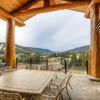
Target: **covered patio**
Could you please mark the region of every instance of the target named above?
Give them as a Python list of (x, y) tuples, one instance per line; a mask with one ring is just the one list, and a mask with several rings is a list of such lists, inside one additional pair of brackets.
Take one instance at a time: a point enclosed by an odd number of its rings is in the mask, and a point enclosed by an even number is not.
[[(41, 13), (45, 13), (58, 10), (62, 10), (67, 9), (82, 12), (84, 13), (84, 17), (89, 18), (90, 18), (91, 22), (91, 31), (90, 36), (91, 34), (90, 47), (90, 51), (88, 67), (88, 73), (90, 77), (95, 78), (98, 80), (100, 80), (100, 29), (99, 25), (100, 19), (100, 0), (7, 0), (0, 0), (0, 18), (6, 21), (7, 21), (7, 31), (6, 40), (5, 55), (4, 62), (12, 69), (16, 68), (16, 61), (15, 42), (15, 38), (16, 40), (15, 33), (15, 26), (22, 27), (24, 26), (25, 28), (25, 21), (34, 16)], [(86, 74), (82, 75), (84, 74), (73, 74), (73, 78), (72, 76), (71, 82), (73, 89), (69, 89), (69, 92), (71, 95), (72, 100), (99, 100), (100, 96), (100, 94), (98, 90), (100, 87), (100, 86), (99, 82), (93, 82), (89, 80), (87, 75)], [(65, 99), (67, 99), (66, 96), (67, 95), (63, 93)], [(6, 75), (4, 76), (6, 80)], [(49, 82), (51, 80), (51, 76), (50, 78)], [(28, 74), (26, 73), (25, 73), (26, 75)], [(41, 76), (40, 74), (39, 78)], [(18, 75), (20, 75), (19, 73)], [(25, 86), (24, 88), (26, 88)], [(33, 80), (34, 82), (34, 79)]]
[(100, 1), (98, 0), (20, 0), (22, 1), (16, 0), (17, 1), (8, 0), (6, 3), (6, 0), (0, 0), (0, 18), (8, 22), (7, 29), (6, 41), (5, 58), (4, 57), (5, 63), (12, 68), (16, 68), (16, 60), (15, 43), (15, 27), (16, 25), (20, 27), (25, 26), (24, 20), (25, 21), (34, 16), (38, 14), (43, 13), (59, 10), (68, 9), (76, 11), (79, 11), (85, 13), (85, 17), (88, 18), (90, 18), (91, 22), (91, 34), (90, 50), (89, 67), (89, 75), (98, 78), (100, 78), (100, 51), (100, 41), (99, 34), (100, 32), (98, 28), (96, 28), (99, 22), (100, 18), (99, 19), (100, 14), (99, 9), (100, 11)]

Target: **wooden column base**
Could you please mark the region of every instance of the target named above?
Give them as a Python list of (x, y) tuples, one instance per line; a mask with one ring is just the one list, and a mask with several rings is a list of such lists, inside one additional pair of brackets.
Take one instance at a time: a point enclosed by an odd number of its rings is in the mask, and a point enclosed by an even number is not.
[(88, 75), (88, 77), (91, 81), (95, 81), (100, 82), (100, 78), (97, 78), (90, 75)]

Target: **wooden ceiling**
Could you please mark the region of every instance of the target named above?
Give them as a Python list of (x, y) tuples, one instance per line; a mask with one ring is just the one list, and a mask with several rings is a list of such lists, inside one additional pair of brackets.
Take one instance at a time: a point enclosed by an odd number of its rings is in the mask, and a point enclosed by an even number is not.
[(38, 14), (47, 12), (59, 10), (66, 9), (74, 10), (75, 11), (86, 12), (86, 11), (91, 0), (0, 0), (0, 17), (1, 19), (6, 20), (10, 18), (15, 18), (16, 22), (17, 25), (19, 26), (23, 26), (25, 25), (24, 22), (25, 21), (34, 16)]

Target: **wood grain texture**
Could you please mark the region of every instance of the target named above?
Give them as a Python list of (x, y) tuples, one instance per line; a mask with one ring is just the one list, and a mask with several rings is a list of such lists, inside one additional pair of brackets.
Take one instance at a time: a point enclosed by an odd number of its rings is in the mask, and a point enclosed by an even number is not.
[(12, 68), (16, 68), (16, 59), (15, 46), (15, 20), (13, 19), (9, 19), (7, 25), (7, 29), (6, 42), (5, 52), (5, 56), (4, 60), (5, 58), (5, 63), (8, 63), (6, 64)]
[(16, 10), (23, 6), (24, 4), (28, 3), (29, 0), (0, 0), (0, 7), (4, 9), (9, 12), (15, 11)]
[(33, 1), (29, 2), (23, 6), (19, 9), (16, 11), (22, 11), (30, 9), (35, 8), (43, 7), (44, 3), (44, 0), (31, 0)]
[(96, 29), (96, 24), (97, 26), (99, 19), (100, 21), (100, 4), (96, 4), (92, 6), (91, 11), (91, 37), (90, 48), (90, 52), (89, 67), (89, 74), (97, 78), (100, 78), (100, 31)]
[[(51, 0), (49, 1), (51, 2), (46, 2), (50, 0), (46, 0), (45, 1), (44, 3), (44, 0), (0, 0), (0, 7), (5, 10), (8, 14), (12, 14), (13, 15), (17, 18), (21, 20), (22, 22), (25, 21), (30, 18), (36, 15), (37, 14), (42, 13), (59, 10), (66, 9), (74, 10), (76, 11), (85, 12), (87, 7), (88, 7), (88, 5), (90, 1), (91, 0)], [(0, 17), (0, 18), (5, 20), (5, 19), (2, 15), (2, 13)], [(36, 13), (33, 11), (31, 10), (38, 10), (36, 11), (38, 12)], [(16, 23), (20, 26), (24, 26), (23, 25), (19, 25), (19, 22)], [(38, 11), (40, 8), (42, 11), (43, 12), (39, 11)], [(50, 8), (47, 7), (51, 6), (50, 7)], [(26, 12), (26, 13), (27, 14), (23, 13)], [(27, 12), (31, 12), (29, 13), (27, 13)], [(65, 6), (66, 3), (66, 8)], [(78, 6), (75, 5), (77, 4)], [(51, 10), (46, 10), (49, 9)], [(30, 10), (32, 11), (27, 11)], [(69, 2), (69, 6), (68, 4)], [(87, 2), (87, 6), (86, 4)], [(21, 14), (22, 12), (22, 16)], [(63, 6), (60, 6), (61, 5)], [(52, 7), (53, 6), (55, 7)]]
[(89, 2), (90, 1), (81, 1), (83, 2), (78, 1), (76, 2), (72, 2), (61, 4), (56, 4), (52, 6), (46, 7), (42, 7), (34, 9), (27, 10), (23, 12), (24, 11), (18, 11), (13, 13), (13, 15), (23, 21), (28, 19), (29, 18), (38, 14), (41, 13), (49, 12), (59, 10), (68, 9), (75, 8), (83, 6), (88, 6)]
[(96, 3), (100, 3), (100, 0), (90, 0), (95, 4)]
[(90, 18), (90, 8), (94, 5), (100, 3), (100, 0), (91, 0), (91, 2), (88, 7), (86, 11), (85, 16), (86, 18)]
[(17, 26), (21, 26), (20, 27), (25, 25), (24, 22), (23, 22), (17, 18), (13, 16), (6, 11), (0, 7), (0, 18), (6, 21), (9, 21), (7, 20), (11, 18), (15, 19), (15, 22)]
[(50, 0), (44, 0), (44, 7), (46, 7), (50, 6)]
[(86, 18), (90, 18), (90, 11), (91, 7), (95, 4), (92, 2), (91, 2), (88, 7), (86, 11), (85, 16)]

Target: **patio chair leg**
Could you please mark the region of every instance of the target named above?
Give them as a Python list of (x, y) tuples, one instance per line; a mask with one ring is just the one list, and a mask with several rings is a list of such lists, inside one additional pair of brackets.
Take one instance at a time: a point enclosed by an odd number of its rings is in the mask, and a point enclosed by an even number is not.
[(71, 100), (71, 98), (68, 91), (67, 87), (66, 86), (66, 91), (69, 98), (69, 100)]
[(36, 95), (32, 96), (31, 97), (29, 100), (36, 100)]
[(69, 86), (72, 90), (72, 87), (69, 81)]
[(28, 98), (29, 100), (33, 100), (30, 98), (32, 98), (31, 94)]
[(29, 95), (25, 95), (24, 98), (25, 96), (25, 100), (32, 100), (31, 97), (33, 96)]
[(61, 94), (61, 99), (64, 100), (62, 93)]

